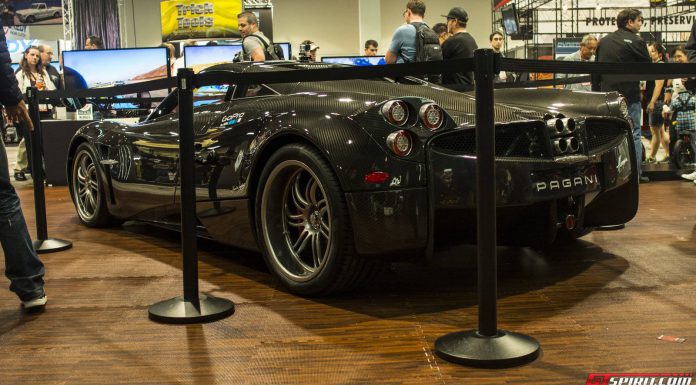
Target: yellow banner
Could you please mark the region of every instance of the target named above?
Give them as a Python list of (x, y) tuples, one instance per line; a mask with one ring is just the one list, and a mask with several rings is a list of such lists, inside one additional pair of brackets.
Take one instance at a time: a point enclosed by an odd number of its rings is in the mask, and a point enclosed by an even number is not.
[(163, 41), (181, 40), (199, 38), (199, 39), (240, 38), (236, 16), (242, 11), (242, 0), (167, 0), (160, 3), (161, 13), (162, 35)]

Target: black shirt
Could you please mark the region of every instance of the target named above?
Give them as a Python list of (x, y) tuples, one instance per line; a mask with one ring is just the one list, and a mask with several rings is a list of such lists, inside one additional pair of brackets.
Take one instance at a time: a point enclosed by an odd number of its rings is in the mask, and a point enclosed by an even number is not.
[[(625, 63), (642, 62), (651, 63), (651, 59), (647, 49), (646, 43), (635, 33), (625, 28), (619, 28), (618, 30), (603, 37), (599, 42), (596, 53), (596, 61), (601, 62)], [(615, 80), (615, 76), (602, 75), (601, 84), (601, 91), (618, 91), (626, 98), (629, 104), (641, 101), (640, 89), (638, 81), (621, 81)]]
[(50, 64), (46, 64), (46, 70), (57, 90), (58, 90), (62, 89), (62, 85), (60, 73)]
[[(467, 32), (459, 32), (448, 38), (442, 45), (443, 59), (456, 59), (469, 58), (473, 57), (473, 53), (478, 47), (473, 37)], [(458, 73), (443, 74), (443, 84), (449, 84), (472, 85), (474, 84), (473, 72), (460, 72)]]

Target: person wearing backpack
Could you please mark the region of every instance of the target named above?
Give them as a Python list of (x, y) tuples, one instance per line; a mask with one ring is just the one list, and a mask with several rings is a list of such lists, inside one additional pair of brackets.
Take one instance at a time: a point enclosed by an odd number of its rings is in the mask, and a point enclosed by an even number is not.
[(423, 20), (426, 7), (425, 3), (420, 0), (409, 0), (403, 15), (406, 23), (395, 30), (393, 37), (385, 58), (385, 62), (389, 64), (420, 61), (431, 61), (417, 58), (418, 38), (419, 32), (427, 35), (429, 31), (434, 37), (434, 41), (440, 54), (440, 61), (442, 58), (438, 35), (429, 28)]
[(251, 12), (243, 12), (238, 15), (238, 28), (242, 37), (243, 56), (245, 61), (254, 61), (279, 60), (276, 47), (269, 38), (264, 35), (258, 28), (258, 20), (255, 14)]
[[(409, 0), (406, 6), (407, 8), (403, 14), (406, 24), (399, 27), (395, 31), (389, 48), (386, 53), (385, 60), (386, 64), (435, 61), (443, 59), (442, 52), (438, 35), (423, 21), (426, 7), (424, 2), (420, 0)], [(441, 83), (441, 74), (434, 73), (417, 76), (427, 81), (435, 83)]]

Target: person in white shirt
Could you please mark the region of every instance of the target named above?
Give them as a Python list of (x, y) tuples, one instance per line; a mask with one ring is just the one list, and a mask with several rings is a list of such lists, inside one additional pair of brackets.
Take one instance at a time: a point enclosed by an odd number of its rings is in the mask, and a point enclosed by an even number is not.
[[(20, 67), (15, 75), (18, 83), (19, 88), (24, 94), (28, 87), (34, 86), (40, 90), (55, 90), (56, 88), (40, 59), (39, 47), (31, 46), (25, 50), (24, 54), (20, 63)], [(25, 124), (20, 124), (20, 131), (23, 137), (18, 146), (17, 156), (14, 168), (14, 176), (15, 180), (20, 181), (26, 180), (25, 174), (28, 170), (28, 157), (26, 144), (25, 140), (29, 134)]]

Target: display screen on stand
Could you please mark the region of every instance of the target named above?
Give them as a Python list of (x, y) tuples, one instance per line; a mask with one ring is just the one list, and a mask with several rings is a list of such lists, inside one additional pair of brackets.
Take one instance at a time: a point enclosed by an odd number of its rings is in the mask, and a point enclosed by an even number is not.
[(347, 56), (341, 57), (337, 56), (335, 57), (322, 57), (321, 61), (325, 63), (340, 64), (344, 64), (356, 66), (367, 66), (382, 65), (386, 64), (384, 56)]
[(236, 55), (241, 54), (242, 50), (242, 45), (217, 45), (215, 46), (186, 46), (184, 49), (184, 60), (186, 68), (192, 68), (196, 73), (206, 68), (217, 64), (230, 63), (234, 61)]
[(283, 55), (284, 60), (292, 60), (292, 55), (291, 44), (287, 42), (279, 42), (274, 44), (279, 44), (283, 52), (284, 56)]
[[(94, 88), (101, 88), (138, 83), (146, 81), (164, 78), (170, 75), (167, 49), (162, 47), (148, 48), (65, 51), (63, 53), (63, 71), (66, 90)], [(148, 109), (150, 104), (122, 103), (99, 103), (99, 99), (93, 101), (102, 108), (113, 109)], [(136, 94), (116, 96), (121, 98), (138, 97), (163, 97), (168, 94), (168, 90), (156, 90)]]

